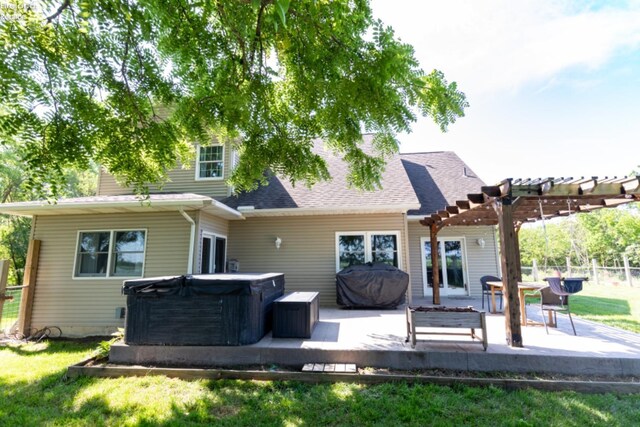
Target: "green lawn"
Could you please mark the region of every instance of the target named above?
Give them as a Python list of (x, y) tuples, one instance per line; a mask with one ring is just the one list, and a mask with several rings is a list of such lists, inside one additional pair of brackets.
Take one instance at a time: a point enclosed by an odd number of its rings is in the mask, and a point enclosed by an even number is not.
[(585, 284), (583, 290), (579, 293), (571, 297), (570, 302), (571, 312), (586, 319), (640, 333), (640, 287), (601, 285)]
[(379, 385), (329, 384), (318, 385), (284, 382), (222, 381), (185, 381), (156, 376), (113, 379), (83, 378), (64, 381), (63, 376), (66, 366), (80, 360), (90, 353), (96, 343), (74, 343), (57, 341), (14, 348), (0, 347), (0, 425), (63, 425), (67, 426), (102, 425), (160, 425), (164, 426), (207, 425), (310, 425), (498, 425), (516, 426), (569, 425), (579, 426), (592, 425), (623, 426), (640, 425), (640, 395), (585, 395), (572, 392), (551, 393), (534, 390), (511, 392), (496, 388), (479, 388), (462, 386), (448, 387), (428, 385), (387, 384)]

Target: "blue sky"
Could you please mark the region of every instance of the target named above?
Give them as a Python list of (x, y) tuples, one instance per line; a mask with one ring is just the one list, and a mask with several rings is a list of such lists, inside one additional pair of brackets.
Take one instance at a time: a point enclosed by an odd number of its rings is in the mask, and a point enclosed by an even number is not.
[(399, 136), (402, 152), (451, 150), (459, 154), (483, 180), (491, 184), (508, 177), (626, 176), (640, 164), (640, 1), (590, 2), (535, 0), (447, 0), (373, 0), (372, 6), (375, 17), (392, 26), (403, 41), (412, 44), (423, 69), (427, 72), (435, 68), (444, 72), (449, 81), (455, 81), (466, 94), (471, 105), (466, 114), (443, 135), (429, 119), (419, 118), (411, 134)]

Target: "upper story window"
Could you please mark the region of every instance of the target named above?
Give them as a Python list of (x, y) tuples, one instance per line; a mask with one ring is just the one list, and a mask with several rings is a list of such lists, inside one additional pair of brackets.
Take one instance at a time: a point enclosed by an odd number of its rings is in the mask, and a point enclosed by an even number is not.
[(224, 175), (224, 145), (215, 144), (214, 145), (202, 146), (198, 146), (198, 149), (196, 165), (196, 180), (217, 179), (222, 179)]
[(336, 266), (338, 271), (350, 266), (363, 264), (367, 262), (383, 263), (399, 267), (399, 232), (345, 232), (343, 233), (336, 233)]
[(74, 277), (79, 278), (137, 277), (142, 277), (143, 271), (145, 254), (146, 230), (107, 230), (103, 231), (89, 231), (79, 232), (75, 266), (74, 271)]

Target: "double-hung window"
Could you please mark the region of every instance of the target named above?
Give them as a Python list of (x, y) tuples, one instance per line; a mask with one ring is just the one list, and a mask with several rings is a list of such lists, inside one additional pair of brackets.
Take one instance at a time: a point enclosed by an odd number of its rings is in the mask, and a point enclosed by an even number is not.
[(336, 266), (338, 271), (350, 266), (363, 264), (368, 262), (383, 263), (399, 267), (399, 232), (340, 232), (336, 234)]
[(198, 149), (196, 165), (196, 180), (218, 179), (222, 179), (224, 175), (224, 146), (219, 144), (212, 144), (214, 145), (202, 146), (198, 146)]
[(143, 273), (146, 242), (146, 230), (103, 230), (99, 231), (79, 231), (74, 272), (74, 277), (79, 278), (137, 277), (141, 277)]

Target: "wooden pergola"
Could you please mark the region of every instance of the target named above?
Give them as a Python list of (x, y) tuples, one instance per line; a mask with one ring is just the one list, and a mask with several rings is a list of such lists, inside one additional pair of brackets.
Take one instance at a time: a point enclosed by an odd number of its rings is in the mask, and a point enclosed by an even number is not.
[[(506, 302), (505, 307), (506, 341), (511, 347), (523, 347), (521, 331), (518, 283), (521, 279), (521, 266), (518, 233), (522, 224), (535, 221), (617, 206), (640, 200), (640, 176), (619, 178), (579, 178), (507, 179), (494, 186), (483, 186), (480, 193), (467, 195), (467, 200), (457, 201), (455, 205), (446, 207), (419, 222), (430, 229), (431, 248), (437, 247), (437, 235), (442, 228), (448, 226), (464, 226), (497, 225), (499, 229), (503, 291)], [(439, 263), (437, 251), (432, 250), (433, 292), (433, 304), (440, 305), (440, 290)]]

